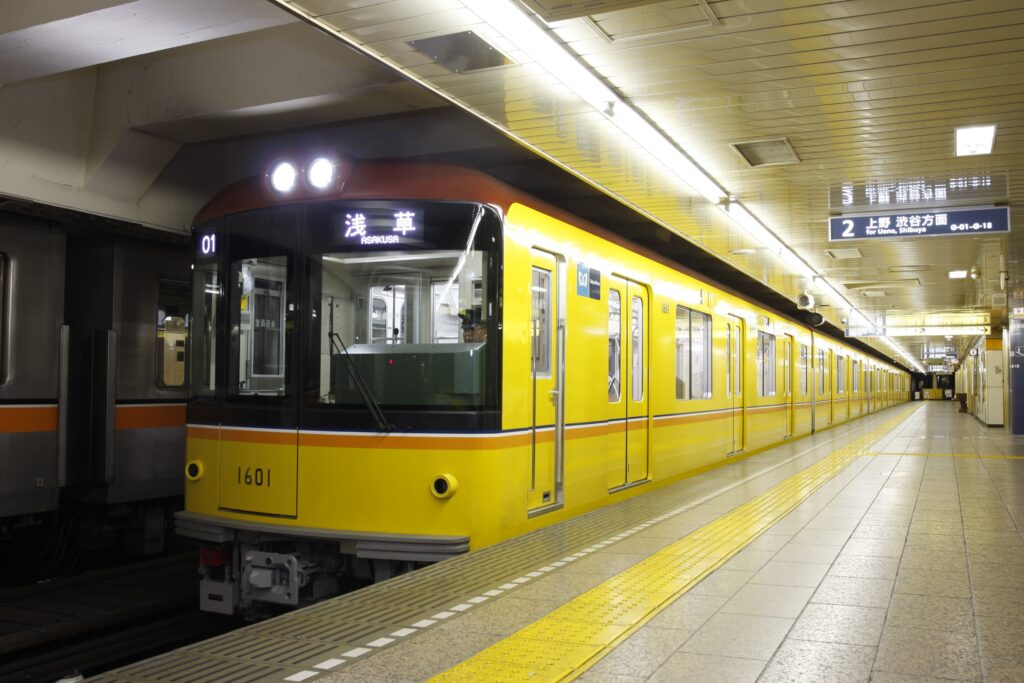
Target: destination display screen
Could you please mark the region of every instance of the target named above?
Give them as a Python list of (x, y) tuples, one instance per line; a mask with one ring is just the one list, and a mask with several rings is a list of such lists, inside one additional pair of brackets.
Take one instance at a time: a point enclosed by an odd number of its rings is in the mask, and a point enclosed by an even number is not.
[(351, 206), (337, 213), (338, 229), (343, 244), (365, 248), (406, 248), (423, 246), (425, 208), (415, 205), (397, 205), (376, 207)]
[(340, 201), (309, 207), (307, 222), (309, 232), (304, 240), (308, 246), (328, 252), (381, 251), (413, 251), (437, 249), (464, 248), (480, 206), (474, 204), (449, 202), (387, 201)]

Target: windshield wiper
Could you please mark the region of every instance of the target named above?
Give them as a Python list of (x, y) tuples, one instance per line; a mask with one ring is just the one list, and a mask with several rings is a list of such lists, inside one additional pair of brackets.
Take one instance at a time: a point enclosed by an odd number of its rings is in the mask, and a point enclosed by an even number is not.
[(341, 355), (346, 359), (346, 363), (350, 376), (363, 399), (372, 417), (381, 431), (388, 432), (393, 431), (394, 427), (388, 420), (379, 402), (366, 384), (348, 351), (346, 346), (338, 333), (329, 332), (328, 337), (333, 348), (337, 353), (340, 344)]

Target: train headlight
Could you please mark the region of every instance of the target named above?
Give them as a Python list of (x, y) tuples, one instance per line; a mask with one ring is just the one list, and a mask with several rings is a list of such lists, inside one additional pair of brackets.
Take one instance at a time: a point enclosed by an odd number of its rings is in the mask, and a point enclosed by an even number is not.
[(307, 170), (307, 180), (312, 187), (318, 190), (324, 190), (330, 187), (335, 178), (335, 164), (330, 160), (324, 157), (317, 157), (309, 166)]
[(294, 165), (287, 161), (283, 161), (274, 166), (271, 172), (270, 179), (271, 187), (276, 191), (283, 194), (291, 192), (294, 188), (297, 180), (298, 173)]
[(205, 472), (204, 463), (200, 460), (190, 460), (186, 463), (185, 470), (185, 476), (190, 481), (197, 481), (202, 478)]

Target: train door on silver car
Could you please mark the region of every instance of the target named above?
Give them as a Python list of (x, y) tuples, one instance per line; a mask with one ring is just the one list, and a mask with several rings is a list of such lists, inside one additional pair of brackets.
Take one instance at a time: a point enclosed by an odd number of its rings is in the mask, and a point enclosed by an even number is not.
[(727, 370), (728, 394), (731, 411), (731, 447), (730, 454), (744, 450), (743, 372), (745, 327), (743, 319), (738, 316), (729, 314), (727, 325), (727, 353), (728, 357)]
[(531, 348), (530, 380), (531, 392), (531, 428), (532, 450), (531, 475), (528, 504), (531, 514), (539, 514), (561, 506), (562, 501), (564, 426), (564, 346), (565, 316), (564, 311), (565, 269), (564, 258), (534, 249), (531, 260), (531, 315), (530, 326)]

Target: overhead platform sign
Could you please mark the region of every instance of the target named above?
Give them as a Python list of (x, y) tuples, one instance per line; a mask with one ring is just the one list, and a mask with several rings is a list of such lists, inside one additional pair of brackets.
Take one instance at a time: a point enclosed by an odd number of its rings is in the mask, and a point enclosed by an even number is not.
[(860, 240), (865, 239), (989, 234), (994, 233), (1006, 233), (1010, 231), (1009, 207), (992, 207), (988, 208), (914, 210), (897, 213), (856, 215), (847, 215), (830, 218), (830, 241)]

